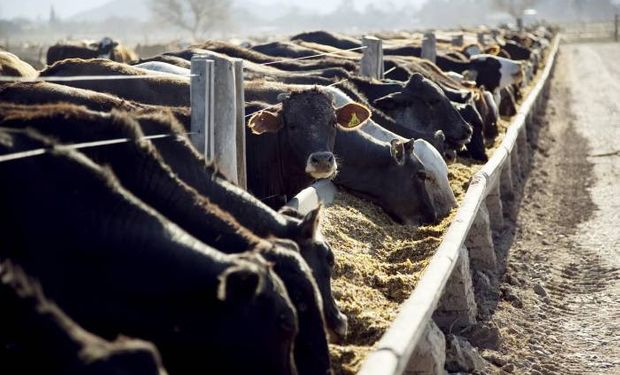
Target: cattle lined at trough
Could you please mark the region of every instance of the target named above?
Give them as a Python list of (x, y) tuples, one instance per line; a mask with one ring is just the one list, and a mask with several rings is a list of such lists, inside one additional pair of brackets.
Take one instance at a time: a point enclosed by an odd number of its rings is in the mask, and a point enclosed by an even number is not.
[[(529, 33), (502, 28), (475, 43), (457, 46), (439, 40), (436, 63), (423, 59), (420, 33), (383, 34), (384, 78), (364, 77), (359, 63), (367, 47), (359, 37), (319, 31), (263, 43), (237, 44), (213, 40), (154, 56), (139, 57), (115, 40), (60, 42), (47, 51), (48, 66), (38, 71), (11, 53), (0, 51), (0, 95), (0, 175), (4, 183), (0, 186), (0, 300), (13, 322), (0, 322), (0, 359), (10, 371), (42, 369), (51, 373), (202, 374), (338, 374), (355, 372), (368, 351), (385, 330), (380, 320), (396, 311), (375, 311), (376, 305), (388, 306), (402, 302), (414, 284), (402, 288), (434, 250), (426, 247), (440, 239), (463, 195), (473, 170), (488, 160), (505, 130), (505, 120), (515, 113), (521, 93), (542, 63), (553, 30), (541, 26)], [(235, 182), (193, 143), (192, 56), (243, 59), (243, 136), (247, 185)], [(328, 204), (305, 210), (288, 207), (287, 202), (317, 181), (331, 181), (338, 189), (336, 206), (359, 200), (368, 208), (351, 207), (340, 224), (334, 221)], [(381, 242), (393, 252), (372, 265), (373, 248), (366, 248), (362, 262), (350, 258), (364, 240)], [(375, 296), (350, 294), (358, 289), (371, 288)], [(363, 231), (384, 234), (384, 238), (365, 239)], [(414, 240), (396, 237), (390, 233), (408, 233)], [(323, 233), (322, 220), (326, 216), (329, 235)], [(418, 253), (419, 240), (427, 254)]]

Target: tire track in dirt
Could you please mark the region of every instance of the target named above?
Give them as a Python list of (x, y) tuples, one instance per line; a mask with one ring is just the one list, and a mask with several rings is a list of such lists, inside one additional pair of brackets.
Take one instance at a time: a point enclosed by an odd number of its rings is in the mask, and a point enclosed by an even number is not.
[[(482, 355), (493, 362), (485, 372), (492, 373), (541, 374), (620, 374), (620, 272), (617, 259), (619, 255), (617, 230), (612, 228), (615, 206), (596, 201), (603, 183), (602, 196), (619, 198), (615, 191), (620, 184), (615, 168), (610, 174), (600, 173), (598, 163), (605, 162), (586, 157), (604, 145), (615, 138), (593, 141), (593, 134), (583, 130), (584, 126), (613, 127), (613, 123), (620, 123), (620, 113), (616, 113), (615, 104), (620, 102), (620, 92), (606, 93), (610, 97), (590, 98), (591, 103), (582, 102), (590, 89), (600, 91), (607, 75), (617, 81), (620, 77), (620, 71), (607, 68), (597, 56), (599, 46), (562, 46), (551, 86), (551, 93), (544, 116), (538, 119), (539, 126), (527, 135), (537, 140), (532, 147), (532, 168), (524, 186), (515, 192), (514, 221), (509, 220), (502, 236), (496, 240), (500, 259), (505, 259), (502, 281), (499, 287), (500, 300), (491, 302), (493, 311), (487, 323), (498, 328), (502, 336), (495, 351), (485, 350)], [(620, 57), (620, 47), (615, 46), (612, 53)]]

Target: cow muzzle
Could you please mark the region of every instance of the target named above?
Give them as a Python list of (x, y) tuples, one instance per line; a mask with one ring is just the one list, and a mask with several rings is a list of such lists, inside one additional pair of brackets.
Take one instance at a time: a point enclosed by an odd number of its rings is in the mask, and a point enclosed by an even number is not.
[(311, 176), (316, 179), (330, 179), (335, 177), (337, 170), (337, 166), (335, 158), (332, 152), (317, 152), (311, 154), (308, 158), (305, 170), (305, 172)]

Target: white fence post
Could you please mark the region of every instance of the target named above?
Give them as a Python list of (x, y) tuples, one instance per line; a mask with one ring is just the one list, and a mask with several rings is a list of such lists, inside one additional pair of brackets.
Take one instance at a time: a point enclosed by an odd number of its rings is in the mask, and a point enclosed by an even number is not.
[(245, 132), (245, 108), (244, 87), (243, 64), (243, 59), (233, 59), (235, 77), (236, 117), (236, 144), (237, 166), (237, 175), (238, 185), (244, 189), (247, 189), (246, 149)]
[(364, 36), (362, 39), (362, 46), (368, 47), (363, 50), (363, 55), (360, 64), (361, 64), (360, 71), (361, 75), (376, 79), (383, 79), (384, 73), (383, 53), (382, 44), (382, 40), (372, 36)]
[(217, 164), (219, 171), (227, 177), (232, 182), (238, 184), (237, 161), (237, 139), (236, 134), (237, 122), (237, 118), (235, 82), (235, 70), (232, 59), (227, 57), (212, 55), (208, 57), (214, 61), (214, 80), (215, 84), (214, 93), (214, 127), (213, 131), (214, 147), (213, 158)]
[(421, 58), (428, 60), (435, 64), (436, 60), (436, 37), (434, 32), (429, 32), (424, 34), (422, 45)]
[(195, 148), (207, 159), (213, 159), (213, 96), (214, 78), (213, 61), (206, 60), (209, 57), (202, 55), (193, 55), (191, 61), (191, 81), (190, 92), (191, 114), (191, 132), (190, 139)]

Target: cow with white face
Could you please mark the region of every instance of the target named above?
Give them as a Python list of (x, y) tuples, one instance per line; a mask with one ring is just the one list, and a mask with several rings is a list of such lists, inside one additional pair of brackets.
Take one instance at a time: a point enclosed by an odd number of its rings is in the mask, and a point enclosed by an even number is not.
[(505, 58), (486, 54), (471, 56), (471, 67), (468, 72), (468, 75), (471, 80), (476, 81), (477, 86), (483, 86), (487, 89), (493, 92), (497, 89), (501, 89), (520, 82), (523, 78), (522, 65), (520, 62)]

